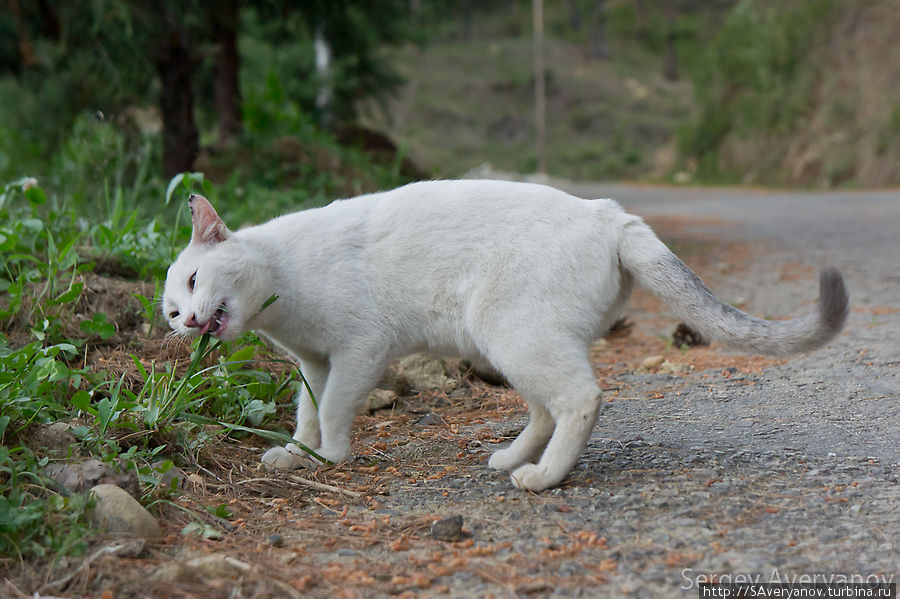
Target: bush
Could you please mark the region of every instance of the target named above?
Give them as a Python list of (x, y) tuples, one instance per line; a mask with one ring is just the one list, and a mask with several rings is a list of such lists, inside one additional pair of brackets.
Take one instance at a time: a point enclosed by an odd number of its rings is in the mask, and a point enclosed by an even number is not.
[(764, 0), (741, 0), (732, 11), (693, 73), (699, 109), (698, 120), (683, 129), (680, 136), (681, 154), (697, 159), (699, 177), (716, 178), (719, 174), (718, 151), (729, 134), (747, 136), (758, 133), (785, 135), (801, 126), (815, 99), (812, 91), (819, 71), (808, 59), (808, 49), (823, 32), (835, 13), (836, 0), (809, 0), (801, 2), (775, 3)]

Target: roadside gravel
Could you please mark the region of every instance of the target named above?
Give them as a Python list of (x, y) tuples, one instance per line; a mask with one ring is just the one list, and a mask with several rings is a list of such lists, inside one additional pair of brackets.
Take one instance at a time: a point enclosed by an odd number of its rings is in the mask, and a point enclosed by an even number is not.
[[(693, 372), (685, 376), (625, 371), (606, 382), (628, 388), (628, 399), (615, 399), (601, 417), (588, 449), (564, 488), (535, 496), (513, 490), (506, 478), (477, 465), (435, 484), (401, 485), (382, 500), (383, 508), (399, 515), (462, 513), (477, 544), (509, 544), (490, 561), (437, 579), (444, 596), (697, 597), (697, 583), (709, 579), (778, 581), (803, 580), (898, 580), (900, 574), (900, 368), (898, 311), (900, 196), (895, 193), (786, 193), (718, 189), (692, 190), (618, 186), (571, 186), (582, 197), (616, 197), (628, 210), (648, 218), (679, 217), (687, 224), (678, 231), (679, 238), (743, 240), (757, 248), (747, 262), (703, 273), (709, 285), (727, 301), (737, 300), (749, 311), (778, 319), (806, 312), (817, 294), (817, 269), (836, 265), (846, 276), (853, 308), (845, 333), (825, 349), (752, 372)], [(500, 435), (513, 436), (525, 424), (524, 419), (493, 425)], [(469, 447), (484, 463), (489, 448)], [(606, 542), (578, 544), (592, 533)], [(640, 313), (630, 313), (642, 325)]]

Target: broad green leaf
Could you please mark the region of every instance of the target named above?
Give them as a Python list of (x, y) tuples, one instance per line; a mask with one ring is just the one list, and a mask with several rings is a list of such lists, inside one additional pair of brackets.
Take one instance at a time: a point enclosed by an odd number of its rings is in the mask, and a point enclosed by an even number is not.
[(34, 206), (39, 205), (46, 203), (46, 194), (42, 188), (35, 186), (28, 188), (25, 192), (25, 196), (29, 203)]
[(70, 403), (79, 410), (88, 413), (96, 414), (96, 410), (93, 410), (90, 405), (91, 397), (87, 391), (79, 390), (71, 396)]

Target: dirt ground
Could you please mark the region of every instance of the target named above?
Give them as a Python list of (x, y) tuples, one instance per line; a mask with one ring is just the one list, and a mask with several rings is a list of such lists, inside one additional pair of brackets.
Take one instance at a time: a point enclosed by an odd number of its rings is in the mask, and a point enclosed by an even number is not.
[[(461, 374), (459, 387), (451, 392), (419, 391), (357, 419), (352, 461), (314, 471), (266, 472), (258, 461), (268, 443), (259, 439), (221, 439), (203, 449), (174, 500), (153, 505), (165, 537), (155, 544), (100, 537), (86, 555), (52, 564), (5, 564), (0, 595), (19, 598), (42, 596), (111, 598), (138, 597), (668, 597), (697, 596), (697, 582), (753, 573), (765, 581), (803, 574), (881, 576), (890, 581), (897, 573), (900, 520), (896, 454), (880, 447), (897, 447), (897, 358), (882, 346), (896, 329), (896, 306), (878, 302), (885, 296), (877, 289), (855, 304), (849, 327), (876, 331), (878, 343), (846, 333), (823, 355), (789, 360), (747, 356), (713, 347), (679, 348), (671, 339), (678, 320), (654, 297), (638, 290), (627, 307), (628, 323), (594, 346), (591, 356), (608, 404), (584, 456), (561, 488), (537, 494), (515, 490), (506, 474), (489, 470), (486, 458), (524, 428), (526, 409), (513, 391)], [(815, 300), (817, 260), (772, 236), (756, 235), (739, 215), (700, 214), (671, 203), (652, 206), (648, 220), (667, 243), (724, 299), (761, 315), (783, 317), (807, 311)], [(124, 369), (137, 351), (143, 360), (170, 360), (187, 349), (163, 343), (155, 332), (150, 340), (126, 338), (94, 358)], [(872, 433), (862, 421), (839, 419), (832, 428), (806, 424), (804, 418), (827, 417), (832, 395), (882, 414)], [(867, 374), (884, 389), (849, 394), (829, 376), (849, 382)], [(181, 533), (199, 515), (211, 537)], [(809, 409), (798, 416), (766, 401), (773, 398)], [(766, 315), (768, 286), (787, 288)], [(220, 504), (228, 508), (216, 516), (204, 508)], [(881, 439), (872, 446), (858, 440), (871, 434)], [(280, 424), (290, 429), (292, 415), (284, 412)]]

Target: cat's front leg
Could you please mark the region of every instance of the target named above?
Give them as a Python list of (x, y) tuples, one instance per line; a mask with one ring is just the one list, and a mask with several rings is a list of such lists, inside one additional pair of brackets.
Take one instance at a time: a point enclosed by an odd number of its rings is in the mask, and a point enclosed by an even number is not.
[[(308, 390), (304, 384), (297, 396), (297, 425), (293, 438), (307, 447), (311, 449), (317, 448), (321, 442), (318, 410), (309, 392), (310, 388), (317, 401), (322, 396), (329, 370), (327, 362), (322, 362), (304, 359), (301, 363), (301, 371), (309, 386)], [(300, 447), (289, 443), (282, 447), (274, 447), (270, 449), (260, 459), (267, 468), (294, 469), (302, 467), (313, 468), (320, 464), (315, 460)]]
[(350, 453), (351, 428), (354, 418), (362, 408), (369, 393), (377, 383), (385, 368), (385, 360), (365, 353), (354, 352), (332, 356), (330, 373), (319, 406), (319, 420), (321, 443), (315, 452), (330, 462), (337, 463), (346, 459)]

